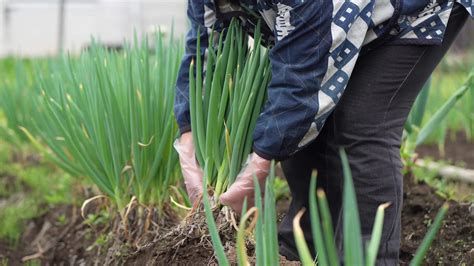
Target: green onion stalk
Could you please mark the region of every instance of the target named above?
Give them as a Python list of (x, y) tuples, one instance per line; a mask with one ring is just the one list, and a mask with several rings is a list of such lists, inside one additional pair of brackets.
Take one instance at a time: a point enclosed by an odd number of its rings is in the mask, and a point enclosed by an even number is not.
[[(219, 197), (235, 180), (252, 149), (252, 135), (256, 122), (266, 98), (266, 90), (270, 81), (271, 73), (268, 49), (261, 47), (261, 41), (260, 23), (256, 26), (252, 48), (249, 47), (249, 38), (237, 20), (233, 19), (227, 31), (219, 36), (219, 40), (217, 46), (209, 45), (206, 63), (199, 53), (190, 65), (189, 77), (190, 109), (191, 125), (197, 160), (204, 170), (207, 182), (214, 190), (214, 195)], [(201, 45), (198, 37), (197, 44), (197, 51), (201, 51)], [(210, 33), (209, 44), (214, 40), (214, 33)], [(204, 65), (206, 70), (205, 77), (203, 73)]]
[(46, 72), (40, 71), (36, 74), (36, 95), (32, 95), (34, 102), (34, 111), (31, 115), (32, 127), (22, 129), (29, 138), (49, 159), (74, 176), (90, 178), (97, 187), (114, 201), (122, 215), (131, 199), (135, 197), (139, 204), (156, 207), (159, 212), (170, 197), (168, 188), (178, 182), (180, 175), (177, 155), (173, 148), (173, 140), (177, 137), (178, 131), (173, 114), (174, 85), (183, 51), (180, 42), (171, 39), (167, 44), (161, 34), (156, 34), (154, 49), (150, 49), (147, 38), (139, 42), (135, 36), (135, 46), (125, 45), (123, 51), (110, 51), (94, 41), (90, 48), (78, 57), (63, 55), (49, 62)]

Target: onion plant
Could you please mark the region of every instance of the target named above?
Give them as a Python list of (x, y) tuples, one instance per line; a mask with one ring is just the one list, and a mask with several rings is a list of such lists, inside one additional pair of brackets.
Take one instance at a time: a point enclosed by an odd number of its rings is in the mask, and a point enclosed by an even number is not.
[(453, 93), (449, 99), (445, 101), (443, 105), (436, 111), (424, 125), (421, 125), (425, 117), (425, 112), (427, 104), (429, 101), (429, 95), (431, 84), (430, 79), (427, 83), (417, 98), (407, 121), (405, 124), (405, 140), (403, 144), (402, 153), (405, 158), (410, 158), (417, 146), (425, 142), (430, 135), (439, 128), (441, 123), (445, 120), (450, 111), (455, 107), (456, 103), (471, 91), (471, 95), (474, 95), (474, 67), (470, 72), (465, 82), (458, 90)]
[[(380, 205), (377, 211), (371, 238), (365, 247), (362, 244), (362, 239), (360, 231), (360, 223), (355, 192), (348, 161), (345, 152), (341, 149), (341, 158), (343, 166), (344, 177), (343, 202), (343, 233), (344, 263), (348, 265), (365, 265), (370, 266), (375, 265), (381, 239), (384, 215), (384, 211), (389, 205), (389, 203)], [(302, 265), (314, 265), (317, 260), (317, 265), (340, 265), (337, 249), (335, 244), (331, 219), (327, 201), (325, 194), (322, 189), (317, 191), (317, 200), (315, 195), (316, 189), (316, 175), (314, 172), (310, 187), (310, 215), (313, 238), (315, 242), (314, 246), (317, 257), (313, 258), (306, 243), (299, 224), (299, 220), (304, 210), (299, 212), (294, 221), (293, 225), (295, 240)], [(432, 241), (442, 225), (442, 221), (447, 211), (448, 205), (444, 204), (442, 207), (429, 231), (416, 253), (413, 260), (409, 265), (420, 265)]]
[[(241, 216), (239, 228), (236, 239), (237, 257), (239, 265), (250, 265), (245, 244), (245, 239), (250, 237), (255, 245), (255, 263), (257, 266), (264, 265), (279, 265), (277, 229), (277, 219), (275, 203), (274, 183), (275, 179), (274, 162), (272, 162), (272, 166), (265, 187), (264, 199), (262, 199), (261, 189), (257, 180), (254, 180), (255, 188), (255, 207), (252, 207), (247, 213), (246, 206), (247, 200), (244, 201), (244, 207)], [(208, 224), (212, 242), (219, 265), (230, 265), (229, 260), (226, 255), (224, 247), (220, 239), (216, 223), (214, 219), (208, 194), (204, 192), (203, 196), (206, 218)], [(253, 217), (253, 221), (247, 229), (247, 220)], [(204, 187), (206, 187), (207, 180), (204, 180)], [(265, 201), (265, 207), (262, 205)]]
[(33, 92), (32, 85), (33, 81), (32, 68), (31, 64), (18, 59), (16, 60), (11, 59), (0, 65), (0, 73), (4, 73), (4, 75), (0, 81), (0, 109), (3, 113), (5, 124), (0, 124), (0, 137), (12, 144), (19, 145), (27, 140), (26, 136), (20, 131), (20, 126), (27, 127), (32, 111), (32, 97), (30, 97)]
[[(217, 46), (211, 45), (208, 48), (206, 63), (199, 54), (191, 64), (189, 73), (190, 113), (193, 138), (196, 149), (196, 156), (200, 164), (204, 168), (208, 183), (214, 190), (216, 196), (220, 195), (235, 179), (252, 148), (252, 134), (266, 97), (266, 91), (270, 78), (270, 66), (267, 49), (261, 47), (261, 41), (260, 24), (256, 28), (254, 37), (253, 48), (249, 49), (247, 35), (235, 18), (225, 34), (221, 34)], [(197, 51), (201, 51), (201, 45), (198, 37), (197, 46)], [(209, 43), (213, 44), (214, 34), (211, 34)], [(205, 65), (206, 73), (202, 73)]]
[(182, 53), (181, 45), (172, 38), (166, 44), (161, 34), (156, 34), (154, 49), (150, 50), (147, 38), (140, 43), (136, 37), (134, 47), (126, 44), (123, 51), (110, 51), (95, 42), (77, 58), (65, 55), (49, 62), (46, 72), (37, 72), (37, 95), (32, 95), (35, 108), (31, 114), (32, 126), (21, 128), (25, 133), (40, 150), (55, 163), (73, 175), (88, 177), (97, 185), (100, 190), (114, 200), (122, 214), (131, 198), (135, 196), (140, 204), (153, 205), (159, 209), (169, 197), (168, 193), (169, 187), (177, 182), (179, 170), (177, 156), (173, 149), (172, 143), (178, 132), (173, 113), (174, 86)]

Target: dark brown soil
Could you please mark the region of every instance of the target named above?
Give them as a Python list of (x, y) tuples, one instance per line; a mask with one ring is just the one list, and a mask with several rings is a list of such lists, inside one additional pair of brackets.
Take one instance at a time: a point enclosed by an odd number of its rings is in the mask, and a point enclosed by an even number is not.
[[(168, 263), (180, 265), (217, 265), (217, 262), (213, 255), (214, 251), (209, 233), (207, 227), (204, 211), (202, 209), (193, 212), (172, 228), (155, 237), (150, 243), (124, 260), (126, 265), (164, 265)], [(235, 238), (235, 231), (222, 212), (216, 209), (214, 215), (221, 240), (228, 252), (232, 248), (231, 244)]]
[[(189, 231), (175, 229), (185, 223), (174, 217), (169, 217), (166, 222), (160, 224), (160, 229), (147, 239), (142, 239), (137, 246), (131, 247), (122, 240), (112, 238), (113, 226), (109, 223), (91, 226), (85, 223), (77, 208), (70, 206), (58, 206), (50, 210), (42, 216), (30, 221), (17, 248), (13, 249), (5, 243), (0, 242), (0, 260), (7, 257), (8, 265), (22, 265), (25, 259), (39, 259), (45, 265), (78, 265), (84, 263), (88, 265), (101, 264), (124, 265), (216, 265), (211, 241), (207, 232), (201, 226), (188, 227)], [(471, 204), (459, 203), (452, 201), (442, 229), (434, 241), (425, 262), (426, 265), (438, 264), (451, 265), (474, 265), (474, 213)], [(433, 219), (444, 200), (436, 194), (434, 190), (424, 183), (415, 184), (413, 179), (407, 177), (405, 184), (404, 206), (402, 219), (403, 231), (400, 260), (402, 265), (409, 262), (426, 232), (429, 224)], [(235, 262), (235, 250), (232, 244), (233, 234), (225, 233), (222, 237), (230, 260)], [(283, 200), (277, 204), (279, 212), (285, 212), (289, 200)], [(61, 216), (67, 217), (67, 221), (59, 222)], [(106, 237), (103, 242), (95, 241), (102, 236)], [(183, 232), (188, 236), (183, 238)], [(282, 258), (282, 262), (288, 263)]]
[(444, 148), (444, 155), (443, 153), (436, 144), (424, 145), (420, 145), (416, 150), (419, 154), (421, 158), (426, 157), (430, 157), (436, 160), (444, 160), (456, 165), (460, 164), (469, 169), (474, 169), (474, 142), (468, 140), (466, 136), (463, 132), (455, 133), (449, 133)]
[[(474, 265), (474, 207), (473, 203), (461, 203), (450, 201), (449, 204), (450, 207), (446, 216), (442, 227), (425, 258), (424, 265)], [(424, 183), (415, 184), (412, 177), (406, 177), (405, 182), (404, 205), (402, 215), (402, 243), (400, 253), (400, 261), (402, 265), (408, 264), (420, 243), (428, 230), (428, 226), (434, 219), (439, 209), (445, 201), (436, 194), (435, 190)]]
[[(7, 259), (9, 265), (22, 265), (26, 262), (32, 260), (39, 260), (47, 264), (60, 264), (73, 265), (82, 261), (88, 261), (94, 257), (86, 255), (85, 249), (91, 245), (95, 240), (93, 237), (85, 237), (90, 233), (90, 229), (79, 218), (77, 209), (69, 205), (63, 205), (52, 208), (45, 214), (30, 221), (27, 226), (16, 249), (10, 247), (6, 243), (0, 244), (0, 258), (3, 257)], [(67, 217), (68, 221), (61, 222), (59, 217)]]

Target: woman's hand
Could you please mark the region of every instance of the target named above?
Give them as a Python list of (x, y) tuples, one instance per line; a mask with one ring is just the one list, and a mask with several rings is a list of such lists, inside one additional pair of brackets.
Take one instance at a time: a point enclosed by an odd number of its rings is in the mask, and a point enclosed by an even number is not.
[(230, 207), (238, 214), (242, 213), (243, 202), (246, 197), (247, 199), (247, 205), (249, 209), (254, 205), (254, 193), (255, 189), (254, 184), (254, 173), (258, 181), (261, 191), (264, 191), (265, 187), (265, 182), (271, 166), (271, 161), (262, 158), (255, 153), (252, 153), (249, 158), (246, 166), (237, 177), (236, 180), (226, 192), (220, 196), (220, 201), (221, 203)]
[(175, 141), (174, 146), (179, 155), (180, 163), (186, 189), (189, 197), (194, 206), (200, 198), (202, 194), (203, 188), (203, 172), (196, 159), (195, 153), (195, 149), (191, 132), (187, 132), (182, 134), (180, 138)]

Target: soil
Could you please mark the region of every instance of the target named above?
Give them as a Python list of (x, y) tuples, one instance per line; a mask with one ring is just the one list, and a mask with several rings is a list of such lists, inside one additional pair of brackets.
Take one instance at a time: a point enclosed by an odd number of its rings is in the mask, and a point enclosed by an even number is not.
[[(171, 262), (181, 265), (217, 265), (217, 262), (213, 256), (213, 249), (211, 240), (207, 228), (203, 210), (193, 211), (190, 216), (186, 217), (180, 222), (176, 223), (174, 227), (160, 235), (156, 235), (154, 239), (132, 254), (126, 256), (124, 261), (126, 265), (164, 265)], [(228, 223), (224, 223), (218, 220), (216, 222), (223, 243), (230, 243), (233, 238), (233, 230)], [(215, 213), (215, 216), (219, 217), (219, 213)]]
[(455, 133), (449, 133), (444, 147), (444, 152), (441, 152), (437, 144), (422, 145), (418, 146), (416, 150), (422, 159), (424, 157), (429, 157), (436, 160), (444, 160), (452, 164), (457, 165), (461, 165), (469, 169), (474, 169), (474, 141), (469, 141), (464, 132)]
[[(80, 215), (78, 208), (70, 205), (66, 205), (53, 208), (43, 215), (30, 221), (17, 248), (13, 249), (6, 243), (0, 242), (0, 261), (5, 257), (10, 265), (22, 265), (25, 260), (38, 258), (43, 265), (92, 265), (96, 264), (115, 265), (216, 265), (217, 262), (213, 256), (213, 249), (208, 233), (201, 226), (182, 227), (187, 222), (169, 214), (154, 232), (133, 247), (125, 245), (123, 240), (111, 237), (105, 233), (112, 231), (113, 225), (109, 224), (95, 225), (88, 225)], [(449, 210), (442, 228), (433, 243), (426, 258), (425, 265), (439, 264), (452, 265), (474, 265), (474, 205), (470, 204), (451, 201)], [(407, 177), (405, 181), (404, 207), (402, 218), (403, 229), (402, 244), (400, 254), (400, 261), (403, 266), (409, 262), (427, 231), (428, 225), (433, 219), (441, 205), (445, 202), (433, 189), (424, 183), (415, 183), (411, 177)], [(235, 248), (231, 245), (233, 236), (227, 229), (221, 227), (223, 242), (228, 256), (232, 262), (236, 261)], [(288, 206), (288, 199), (278, 202), (279, 218)], [(96, 241), (101, 235), (109, 236), (103, 244)], [(288, 265), (290, 263), (281, 257), (282, 264)], [(60, 217), (67, 217), (67, 221), (60, 222)], [(183, 238), (183, 232), (188, 236)], [(182, 228), (191, 229), (187, 231)]]
[[(74, 264), (83, 261), (87, 261), (94, 258), (86, 254), (85, 249), (96, 240), (92, 237), (85, 237), (89, 232), (89, 228), (78, 217), (79, 214), (76, 207), (69, 205), (62, 205), (53, 208), (43, 215), (29, 221), (16, 249), (14, 249), (6, 243), (0, 243), (0, 258), (7, 258), (8, 265), (23, 265), (26, 261), (33, 260), (40, 260), (47, 264)], [(69, 222), (60, 222), (60, 217), (68, 217)]]
[[(445, 217), (444, 224), (432, 244), (428, 253), (425, 258), (424, 265), (474, 265), (474, 203), (460, 203), (453, 201), (449, 201), (449, 207), (448, 212)], [(402, 212), (402, 241), (400, 253), (400, 263), (405, 266), (412, 258), (428, 229), (428, 225), (433, 221), (439, 209), (446, 200), (437, 195), (435, 190), (422, 182), (415, 184), (413, 177), (406, 177), (404, 187), (404, 206)]]

